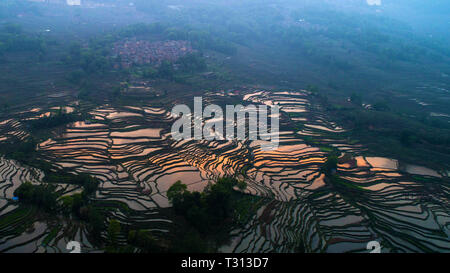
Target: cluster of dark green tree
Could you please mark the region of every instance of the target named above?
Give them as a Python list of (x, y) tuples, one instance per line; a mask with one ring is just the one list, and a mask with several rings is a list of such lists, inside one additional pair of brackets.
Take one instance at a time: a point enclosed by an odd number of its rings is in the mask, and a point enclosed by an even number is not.
[[(320, 59), (327, 55), (325, 51), (333, 53), (339, 49), (330, 43), (325, 44), (320, 42), (320, 37), (325, 37), (334, 41), (349, 42), (356, 46), (354, 49), (373, 53), (386, 60), (411, 61), (416, 61), (426, 54), (431, 53), (426, 48), (425, 40), (419, 41), (408, 36), (408, 26), (384, 17), (382, 18), (369, 15), (362, 17), (349, 15), (343, 12), (324, 10), (296, 10), (291, 13), (290, 18), (295, 21), (302, 20), (305, 22), (328, 27), (324, 28), (304, 28), (302, 24), (292, 25), (279, 31), (282, 39), (292, 46), (297, 47), (301, 47), (312, 56)], [(350, 51), (342, 53), (346, 54), (355, 52)], [(410, 42), (405, 42), (406, 38)]]
[(194, 54), (189, 54), (178, 59), (176, 63), (177, 64), (179, 65), (181, 71), (184, 72), (191, 73), (205, 70), (207, 66), (205, 60), (200, 53), (192, 53)]
[(14, 192), (14, 195), (19, 198), (19, 201), (26, 204), (30, 204), (35, 205), (43, 209), (48, 212), (53, 212), (58, 210), (57, 201), (58, 194), (55, 192), (56, 186), (47, 184), (35, 185), (29, 182), (25, 182), (18, 187)]
[(49, 129), (67, 124), (73, 122), (78, 121), (82, 119), (82, 116), (79, 115), (75, 113), (64, 113), (60, 111), (58, 112), (50, 115), (50, 116), (32, 120), (27, 121), (27, 123), (30, 127), (30, 129), (35, 130), (42, 130)]
[(91, 176), (87, 174), (77, 174), (77, 175), (69, 173), (62, 171), (55, 171), (53, 172), (48, 172), (44, 178), (44, 181), (48, 183), (59, 183), (77, 185), (82, 186), (84, 190), (82, 194), (88, 195), (92, 194), (97, 190), (98, 186), (98, 180)]
[[(219, 2), (208, 5), (183, 5), (183, 9), (177, 12), (176, 16), (178, 25), (191, 25), (192, 30), (185, 31), (172, 27), (165, 31), (174, 39), (183, 39), (190, 40), (201, 48), (214, 47), (216, 51), (228, 51), (228, 44), (233, 43), (247, 45), (253, 42), (268, 43), (281, 41), (294, 48), (300, 48), (318, 61), (344, 67), (352, 66), (346, 60), (328, 52), (335, 52), (336, 48), (329, 42), (324, 48), (322, 36), (334, 40), (349, 41), (362, 49), (386, 58), (407, 61), (413, 61), (427, 52), (424, 47), (425, 40), (418, 42), (408, 36), (408, 27), (388, 18), (371, 15), (355, 16), (339, 11), (335, 11), (309, 4), (302, 8), (284, 9), (280, 8), (274, 9), (272, 5), (260, 2), (257, 9), (251, 1), (242, 1), (242, 3), (233, 3), (232, 7), (229, 3)], [(153, 4), (148, 1), (140, 1), (135, 4), (140, 11), (154, 14), (157, 9), (159, 14), (164, 14), (163, 18), (173, 18), (174, 14), (161, 2)], [(401, 35), (411, 40), (407, 44), (397, 37)], [(393, 33), (392, 28), (397, 30), (393, 35), (388, 33)], [(221, 37), (218, 42), (213, 37)], [(285, 3), (286, 7), (290, 6), (289, 2)], [(194, 29), (203, 29), (200, 32)], [(310, 27), (311, 23), (315, 27)]]
[[(96, 95), (106, 94), (112, 96), (115, 92), (109, 87), (105, 88), (104, 83), (109, 81), (104, 78), (111, 77), (117, 79), (117, 75), (111, 76), (112, 64), (110, 53), (112, 45), (115, 40), (112, 35), (107, 34), (92, 38), (82, 43), (78, 42), (73, 42), (69, 47), (66, 54), (61, 58), (61, 62), (67, 65), (70, 70), (66, 75), (66, 80), (78, 87), (80, 91), (78, 95), (79, 99), (93, 100)], [(105, 92), (97, 92), (99, 91), (107, 91)]]
[(128, 233), (128, 237), (127, 239), (128, 243), (137, 247), (150, 253), (156, 253), (161, 251), (161, 245), (155, 237), (150, 231), (146, 230), (130, 230)]
[[(98, 186), (98, 181), (94, 178), (85, 174), (76, 175), (60, 172), (58, 174), (46, 175), (44, 180), (45, 184), (34, 185), (29, 182), (23, 183), (15, 190), (14, 195), (19, 198), (19, 202), (21, 203), (35, 206), (53, 214), (58, 213), (84, 221), (90, 231), (93, 238), (98, 242), (102, 241), (101, 233), (105, 230), (105, 216), (90, 198), (95, 192)], [(61, 192), (57, 191), (55, 183), (72, 184), (83, 186), (83, 192), (65, 196), (61, 196)]]
[[(328, 156), (324, 164), (322, 165), (321, 170), (325, 175), (325, 182), (333, 187), (336, 191), (341, 193), (347, 200), (351, 199), (352, 200), (358, 200), (358, 198), (362, 198), (361, 196), (366, 190), (362, 187), (345, 179), (339, 175), (338, 170), (338, 166), (339, 160), (337, 151), (333, 150)], [(347, 160), (345, 158), (351, 155), (344, 155), (343, 160)]]
[(346, 109), (338, 110), (340, 119), (346, 124), (355, 129), (354, 134), (365, 134), (370, 130), (377, 131), (379, 137), (388, 137), (397, 140), (401, 145), (409, 147), (421, 144), (429, 144), (444, 147), (450, 147), (450, 127), (448, 123), (440, 121), (439, 119), (431, 117), (417, 118), (412, 119), (407, 116), (391, 111), (389, 106), (383, 103), (374, 105), (374, 110), (356, 109)]
[(403, 105), (395, 104), (387, 99), (375, 101), (371, 108), (368, 109), (362, 106), (363, 98), (358, 94), (354, 93), (350, 97), (351, 104), (334, 104), (325, 96), (318, 95), (325, 106), (329, 115), (335, 117), (337, 121), (346, 128), (350, 129), (349, 134), (352, 139), (362, 141), (372, 150), (377, 152), (377, 154), (402, 160), (405, 162), (413, 163), (422, 162), (433, 168), (448, 168), (450, 149), (450, 124), (445, 120), (438, 117), (434, 117), (426, 112), (416, 111), (413, 109), (399, 109)]
[(187, 190), (187, 186), (179, 181), (170, 187), (167, 193), (169, 199), (173, 206), (175, 213), (183, 218), (188, 223), (183, 234), (179, 234), (171, 245), (171, 251), (176, 252), (191, 252), (189, 251), (201, 252), (214, 251), (215, 247), (219, 246), (228, 240), (229, 232), (229, 228), (234, 225), (239, 225), (247, 221), (249, 216), (254, 212), (256, 205), (260, 200), (256, 197), (244, 194), (240, 191), (246, 188), (245, 182), (236, 180), (235, 178), (228, 177), (224, 178), (219, 178), (216, 183), (210, 185), (201, 192), (191, 192)]
[(105, 228), (106, 231), (105, 250), (106, 253), (133, 253), (137, 249), (139, 249), (141, 253), (160, 253), (167, 252), (167, 250), (162, 244), (162, 240), (157, 238), (153, 236), (152, 232), (148, 230), (138, 229), (133, 229), (128, 225), (122, 225), (118, 220), (114, 219), (110, 219), (109, 224)]
[(62, 62), (76, 67), (79, 69), (69, 74), (69, 80), (70, 80), (76, 83), (80, 82), (82, 78), (89, 74), (93, 74), (100, 73), (104, 72), (111, 67), (111, 64), (108, 57), (110, 53), (107, 43), (102, 43), (96, 42), (93, 40), (87, 44), (82, 46), (81, 44), (76, 42), (71, 45), (69, 50), (69, 54), (62, 58)]
[(241, 188), (246, 188), (245, 183), (232, 178), (219, 178), (216, 183), (210, 185), (202, 192), (191, 192), (187, 190), (187, 186), (179, 181), (177, 182), (168, 190), (167, 195), (176, 213), (184, 216), (187, 221), (199, 231), (203, 233), (207, 233), (217, 229), (221, 229), (224, 224), (232, 218), (234, 211), (233, 195), (240, 194), (234, 190), (235, 185)]
[(75, 218), (80, 220), (87, 224), (87, 227), (93, 239), (101, 246), (103, 239), (101, 235), (107, 226), (105, 224), (106, 218), (101, 207), (96, 206), (95, 202), (90, 200), (86, 190), (81, 193), (77, 193), (72, 195), (61, 197), (61, 210), (63, 214), (68, 215)]
[(164, 61), (156, 68), (152, 66), (148, 67), (142, 69), (142, 77), (148, 79), (155, 79), (160, 78), (170, 80), (174, 80), (176, 72), (173, 63), (172, 63), (168, 61)]
[(334, 152), (332, 152), (327, 158), (321, 169), (324, 174), (328, 177), (330, 177), (336, 174), (337, 170), (338, 161), (338, 157), (336, 153)]
[(41, 55), (45, 53), (46, 49), (46, 44), (45, 40), (41, 37), (37, 36), (33, 36), (24, 32), (21, 26), (17, 24), (11, 23), (7, 23), (0, 27), (0, 55), (9, 52), (19, 52), (28, 51), (33, 52), (37, 55)]
[(26, 164), (31, 162), (30, 160), (34, 158), (34, 155), (36, 151), (37, 140), (32, 137), (25, 140), (15, 139), (16, 138), (11, 139), (7, 142), (0, 145), (0, 153), (6, 157), (6, 158), (13, 159)]
[(60, 172), (57, 174), (53, 174), (46, 176), (44, 180), (45, 184), (34, 185), (29, 182), (25, 182), (18, 187), (14, 193), (14, 195), (18, 197), (21, 202), (34, 204), (43, 207), (47, 209), (56, 210), (60, 207), (57, 206), (56, 200), (60, 195), (55, 191), (56, 189), (55, 183), (79, 185), (83, 187), (82, 193), (69, 196), (63, 198), (65, 206), (69, 204), (70, 210), (79, 213), (78, 208), (80, 208), (82, 204), (87, 203), (89, 196), (97, 191), (98, 185), (98, 181), (90, 175), (84, 174), (76, 175)]
[[(230, 227), (246, 224), (254, 214), (261, 204), (261, 198), (244, 194), (241, 192), (246, 186), (245, 182), (239, 181), (233, 178), (219, 178), (216, 183), (210, 185), (201, 192), (191, 192), (187, 190), (187, 186), (178, 181), (168, 189), (168, 197), (173, 206), (173, 210), (177, 216), (174, 220), (176, 226), (169, 236), (162, 238), (153, 234), (148, 230), (137, 229), (129, 225), (123, 225), (114, 219), (110, 220), (107, 230), (107, 242), (105, 250), (110, 253), (125, 252), (132, 252), (138, 249), (142, 252), (151, 253), (171, 252), (180, 253), (194, 253), (215, 252), (219, 246), (228, 241)], [(126, 240), (119, 240), (120, 236)]]
[[(136, 249), (139, 249), (141, 253), (159, 253), (166, 252), (163, 241), (153, 236), (152, 232), (148, 230), (138, 229), (131, 229), (126, 225), (122, 226), (119, 221), (115, 219), (111, 219), (108, 226), (107, 231), (107, 240), (105, 250), (105, 252), (110, 253), (128, 253), (132, 252)], [(122, 240), (120, 240), (121, 234), (128, 235)]]

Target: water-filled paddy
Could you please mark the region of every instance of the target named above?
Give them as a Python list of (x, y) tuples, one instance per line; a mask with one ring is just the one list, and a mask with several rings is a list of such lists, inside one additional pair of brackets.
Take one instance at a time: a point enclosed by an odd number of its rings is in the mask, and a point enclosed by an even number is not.
[[(247, 182), (247, 193), (264, 197), (268, 200), (246, 226), (232, 231), (232, 243), (220, 249), (227, 252), (293, 252), (300, 241), (308, 252), (334, 252), (347, 251), (364, 252), (367, 241), (380, 240), (385, 252), (437, 251), (450, 252), (449, 232), (450, 212), (448, 204), (450, 186), (446, 177), (434, 170), (406, 164), (393, 159), (367, 155), (363, 145), (349, 143), (345, 130), (329, 120), (308, 101), (308, 92), (271, 92), (258, 90), (243, 96), (243, 103), (270, 103), (282, 105), (282, 123), (290, 128), (281, 131), (279, 148), (272, 151), (263, 151), (257, 141), (201, 141), (189, 140), (175, 141), (168, 134), (175, 118), (165, 109), (149, 105), (141, 107), (122, 107), (102, 106), (90, 112), (97, 120), (93, 122), (77, 122), (69, 124), (63, 132), (39, 144), (38, 148), (43, 160), (71, 172), (92, 174), (102, 182), (94, 199), (122, 203), (137, 214), (127, 215), (120, 211), (111, 211), (112, 215), (124, 222), (130, 221), (161, 232), (168, 232), (171, 221), (159, 214), (159, 209), (170, 206), (166, 196), (167, 189), (179, 179), (191, 189), (201, 191), (209, 182), (220, 176), (236, 175)], [(0, 215), (9, 214), (18, 209), (6, 199), (10, 198), (14, 188), (28, 179), (40, 184), (42, 174), (32, 175), (31, 170), (12, 161), (1, 160), (0, 168)], [(327, 157), (324, 147), (334, 147), (342, 152), (338, 172), (345, 182), (334, 184), (327, 182), (321, 169)], [(39, 233), (49, 233), (53, 227), (41, 227), (27, 246), (37, 251), (63, 251), (61, 240), (46, 248), (37, 248)], [(17, 120), (0, 121), (1, 137), (6, 137), (10, 131), (25, 131)], [(28, 237), (26, 233), (14, 240), (0, 241), (0, 251), (8, 249), (24, 250), (12, 247)], [(412, 178), (413, 174), (440, 181), (423, 182)], [(220, 94), (210, 93), (204, 100), (219, 100)], [(304, 140), (305, 135), (314, 136), (315, 144)], [(7, 228), (0, 225), (0, 237), (8, 233)], [(431, 183), (436, 186), (432, 189), (443, 194), (435, 195), (427, 186)], [(296, 113), (289, 121), (286, 113)], [(423, 199), (423, 194), (430, 194), (433, 198)], [(303, 126), (302, 132), (296, 131), (295, 126)], [(65, 189), (70, 192), (77, 189)]]

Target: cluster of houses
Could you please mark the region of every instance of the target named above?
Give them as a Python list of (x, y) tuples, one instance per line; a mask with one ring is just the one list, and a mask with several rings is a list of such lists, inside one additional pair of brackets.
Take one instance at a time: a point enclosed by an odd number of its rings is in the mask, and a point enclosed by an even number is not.
[(135, 64), (141, 65), (146, 64), (153, 64), (158, 65), (165, 61), (169, 61), (173, 62), (185, 55), (194, 52), (189, 41), (172, 41), (174, 40), (152, 42), (143, 40), (131, 39), (123, 41), (114, 44), (113, 49), (113, 57), (119, 62), (115, 65), (124, 68), (128, 68)]

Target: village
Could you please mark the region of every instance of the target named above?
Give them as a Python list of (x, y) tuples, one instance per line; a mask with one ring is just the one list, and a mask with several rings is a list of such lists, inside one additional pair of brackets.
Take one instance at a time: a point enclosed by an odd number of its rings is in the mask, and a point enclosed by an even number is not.
[(112, 50), (113, 54), (117, 61), (116, 68), (129, 68), (133, 65), (138, 64), (136, 65), (151, 64), (158, 65), (165, 61), (174, 62), (180, 58), (194, 51), (189, 41), (176, 41), (172, 40), (166, 41), (161, 41), (151, 42), (134, 38), (115, 43)]

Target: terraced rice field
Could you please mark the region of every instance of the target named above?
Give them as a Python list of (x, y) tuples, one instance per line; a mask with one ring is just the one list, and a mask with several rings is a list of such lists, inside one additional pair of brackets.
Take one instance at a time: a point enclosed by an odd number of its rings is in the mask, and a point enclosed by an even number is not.
[[(79, 240), (82, 244), (86, 252), (93, 251), (92, 246), (86, 238), (86, 231), (79, 225), (75, 222), (48, 220), (40, 216), (39, 212), (34, 208), (20, 206), (12, 200), (14, 190), (23, 182), (28, 181), (34, 184), (42, 183), (43, 173), (36, 169), (22, 166), (18, 163), (12, 160), (0, 158), (0, 252), (15, 252), (19, 253), (26, 252), (67, 252), (65, 249), (68, 242), (73, 239)], [(61, 185), (56, 188), (61, 194), (66, 195), (76, 192), (78, 188), (72, 185)]]
[[(175, 119), (168, 110), (151, 106), (135, 107), (121, 107), (101, 106), (91, 111), (92, 121), (75, 122), (67, 126), (64, 132), (37, 145), (42, 158), (56, 167), (75, 173), (89, 173), (102, 181), (95, 198), (102, 201), (124, 204), (126, 210), (114, 209), (109, 212), (124, 224), (133, 223), (156, 232), (167, 233), (172, 222), (160, 213), (160, 209), (170, 206), (165, 193), (177, 179), (188, 185), (188, 190), (200, 190), (219, 176), (236, 175), (247, 182), (247, 193), (265, 197), (266, 202), (246, 226), (232, 231), (232, 243), (220, 249), (224, 252), (295, 252), (300, 243), (309, 252), (366, 252), (367, 241), (379, 240), (385, 252), (422, 252), (431, 251), (450, 252), (450, 212), (449, 195), (450, 185), (447, 174), (419, 166), (407, 165), (392, 159), (369, 156), (363, 145), (357, 144), (347, 137), (345, 129), (329, 120), (318, 105), (312, 105), (309, 92), (271, 92), (262, 90), (243, 95), (243, 103), (281, 105), (280, 147), (273, 151), (262, 151), (258, 141), (198, 141), (192, 140), (174, 141), (169, 132)], [(16, 222), (25, 221), (26, 217), (13, 215), (19, 208), (10, 199), (14, 188), (25, 181), (42, 182), (41, 172), (19, 165), (14, 161), (2, 159), (0, 166), (0, 252), (27, 250), (38, 251), (65, 251), (65, 244), (74, 233), (91, 250), (89, 242), (85, 238), (83, 229), (68, 223), (62, 224), (59, 228), (47, 223), (35, 222), (34, 231), (10, 235), (11, 226), (1, 224), (6, 217), (18, 217)], [(337, 173), (343, 178), (337, 183), (327, 182), (321, 168), (333, 146), (341, 152)], [(1, 138), (11, 134), (26, 135), (18, 120), (0, 121)], [(209, 93), (203, 99), (208, 102), (221, 101), (220, 95)], [(69, 192), (78, 190), (60, 185), (60, 189)]]

